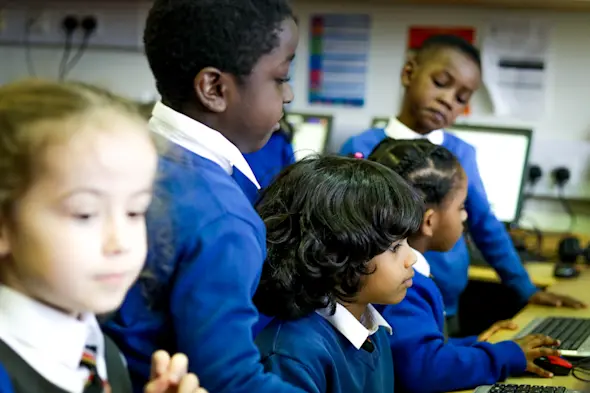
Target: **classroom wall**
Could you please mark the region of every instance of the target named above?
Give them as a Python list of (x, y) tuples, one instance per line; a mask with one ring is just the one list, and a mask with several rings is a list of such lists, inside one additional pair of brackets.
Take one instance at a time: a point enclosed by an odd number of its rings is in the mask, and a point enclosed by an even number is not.
[[(339, 5), (297, 1), (294, 7), (300, 20), (301, 39), (293, 74), (293, 83), (296, 97), (290, 108), (295, 111), (333, 114), (335, 118), (333, 135), (329, 148), (335, 152), (346, 138), (368, 127), (371, 117), (394, 114), (400, 101), (399, 71), (403, 63), (407, 28), (413, 24), (463, 25), (481, 27), (492, 17), (535, 17), (548, 21), (552, 26), (552, 41), (549, 66), (549, 108), (535, 123), (535, 138), (532, 150), (532, 161), (541, 164), (546, 172), (558, 165), (568, 165), (572, 170), (572, 184), (567, 193), (572, 197), (590, 200), (590, 112), (586, 96), (590, 89), (590, 78), (586, 75), (590, 66), (590, 26), (587, 22), (590, 13), (553, 13), (435, 7), (423, 8), (417, 7), (373, 6), (369, 8), (345, 4)], [(322, 12), (368, 12), (372, 17), (372, 35), (365, 107), (357, 109), (311, 105), (307, 104), (308, 35), (309, 15)], [(89, 50), (69, 77), (96, 83), (128, 96), (142, 100), (149, 100), (157, 96), (152, 77), (139, 47), (136, 52), (107, 50)], [(143, 4), (119, 2), (115, 10), (112, 4), (102, 5), (96, 1), (86, 3), (78, 1), (75, 6), (87, 10), (98, 9), (112, 23), (138, 25), (132, 30), (138, 43), (141, 39), (141, 25), (149, 4)], [(526, 220), (546, 229), (564, 230), (568, 228), (568, 218), (564, 214), (561, 206), (553, 201), (530, 201), (525, 212)], [(29, 75), (27, 53), (23, 46), (0, 47), (0, 84)], [(62, 52), (61, 48), (33, 48), (30, 55), (38, 76), (56, 77)], [(491, 116), (491, 105), (484, 88), (473, 98), (471, 122), (482, 124), (498, 124), (513, 125), (524, 123), (513, 119), (496, 119)], [(576, 230), (590, 232), (590, 217), (579, 217)], [(547, 180), (535, 191), (545, 196), (556, 195)]]

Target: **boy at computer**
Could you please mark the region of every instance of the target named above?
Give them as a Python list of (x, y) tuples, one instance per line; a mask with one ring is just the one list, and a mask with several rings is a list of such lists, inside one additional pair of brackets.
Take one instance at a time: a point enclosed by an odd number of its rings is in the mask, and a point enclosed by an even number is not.
[[(347, 155), (359, 153), (367, 157), (377, 144), (387, 137), (398, 139), (409, 139), (426, 138), (435, 144), (442, 145), (456, 155), (467, 175), (468, 181), (468, 194), (465, 206), (469, 217), (469, 227), (471, 235), (488, 263), (496, 269), (504, 284), (513, 289), (523, 301), (544, 305), (580, 308), (586, 306), (573, 298), (538, 290), (531, 281), (518, 256), (508, 233), (492, 212), (477, 166), (474, 148), (459, 138), (444, 131), (464, 110), (470, 99), (481, 83), (481, 64), (479, 51), (463, 39), (452, 35), (437, 35), (426, 40), (413, 58), (407, 61), (401, 72), (401, 83), (405, 91), (399, 116), (392, 118), (385, 129), (371, 129), (349, 139), (341, 149), (341, 154)], [(459, 329), (457, 316), (459, 297), (465, 288), (468, 280), (469, 253), (463, 236), (451, 251), (445, 252), (429, 252), (424, 255), (431, 265), (434, 279), (442, 292), (451, 335)]]

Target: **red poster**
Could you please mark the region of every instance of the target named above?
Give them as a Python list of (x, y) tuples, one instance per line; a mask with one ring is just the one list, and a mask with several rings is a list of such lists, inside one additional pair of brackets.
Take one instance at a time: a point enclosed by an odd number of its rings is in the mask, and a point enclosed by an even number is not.
[[(475, 44), (475, 28), (471, 27), (455, 27), (433, 26), (410, 26), (408, 32), (407, 51), (407, 55), (410, 55), (412, 51), (420, 47), (426, 39), (434, 35), (445, 34), (449, 34), (458, 36), (464, 39), (471, 44)], [(470, 112), (469, 104), (465, 109), (464, 115), (468, 115)]]

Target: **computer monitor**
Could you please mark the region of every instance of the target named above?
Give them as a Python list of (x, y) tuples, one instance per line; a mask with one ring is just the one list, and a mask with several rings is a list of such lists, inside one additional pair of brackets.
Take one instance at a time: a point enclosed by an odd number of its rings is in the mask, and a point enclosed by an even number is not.
[(526, 182), (526, 168), (528, 163), (532, 133), (532, 129), (519, 129), (479, 126), (457, 124), (446, 130), (473, 146), (476, 151), (476, 158), (481, 178), (493, 211), (498, 219), (506, 224), (517, 222), (521, 214), (523, 189)]
[(371, 128), (386, 128), (390, 120), (390, 117), (373, 117), (372, 121), (371, 122)]
[(332, 131), (333, 116), (329, 115), (308, 114), (289, 112), (286, 116), (286, 120), (293, 128), (293, 133), (292, 144), (295, 155), (297, 161), (302, 159), (309, 155), (320, 154), (324, 153)]

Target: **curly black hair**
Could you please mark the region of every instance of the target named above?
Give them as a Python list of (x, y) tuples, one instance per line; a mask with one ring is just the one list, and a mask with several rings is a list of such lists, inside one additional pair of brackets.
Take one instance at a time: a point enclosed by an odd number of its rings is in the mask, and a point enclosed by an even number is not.
[(423, 194), (425, 205), (437, 206), (443, 204), (447, 197), (456, 186), (464, 174), (456, 157), (444, 147), (433, 144), (426, 139), (400, 140), (385, 138), (373, 151), (367, 159), (381, 164), (393, 170), (397, 173)]
[(263, 193), (257, 205), (257, 209), (267, 227), (267, 260), (263, 267), (261, 281), (254, 297), (254, 303), (263, 314), (286, 320), (300, 318), (320, 308), (331, 307), (333, 313), (337, 301), (352, 301), (361, 288), (364, 276), (374, 273), (368, 262), (373, 258), (389, 249), (393, 243), (403, 239), (418, 231), (422, 219), (423, 204), (418, 193), (399, 176), (382, 165), (365, 160), (357, 160), (345, 157), (323, 156), (305, 159), (286, 168)]
[(195, 101), (193, 81), (197, 74), (206, 67), (213, 67), (236, 76), (239, 81), (250, 74), (255, 65), (263, 55), (268, 54), (279, 45), (278, 30), (282, 22), (293, 17), (292, 10), (287, 0), (156, 0), (149, 13), (144, 33), (145, 52), (157, 85), (157, 89), (166, 103), (175, 108)]
[(478, 49), (463, 38), (452, 34), (441, 34), (437, 35), (434, 35), (426, 39), (417, 51), (418, 60), (419, 59), (426, 54), (441, 49), (452, 49), (464, 54), (472, 60), (478, 67), (481, 71), (481, 59), (480, 52)]

